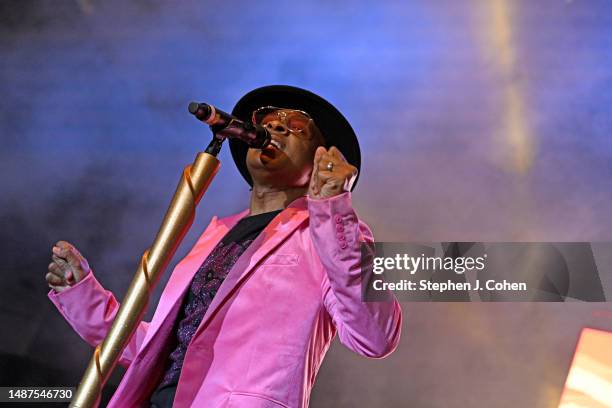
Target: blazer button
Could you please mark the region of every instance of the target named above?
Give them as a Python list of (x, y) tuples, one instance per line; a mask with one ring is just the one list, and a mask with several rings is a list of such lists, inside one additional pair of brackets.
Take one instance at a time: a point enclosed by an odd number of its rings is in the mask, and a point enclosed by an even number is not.
[(342, 217), (340, 215), (336, 215), (334, 219), (336, 220), (334, 221), (338, 224), (341, 224), (342, 222)]
[(346, 249), (348, 245), (347, 245), (346, 241), (341, 241), (341, 246), (340, 244), (341, 249)]
[(345, 241), (346, 239), (344, 235), (340, 232), (338, 232), (336, 236), (337, 236), (337, 239), (341, 241)]
[(340, 232), (344, 232), (344, 229), (342, 225), (340, 224), (338, 224), (336, 228), (337, 232), (342, 233)]

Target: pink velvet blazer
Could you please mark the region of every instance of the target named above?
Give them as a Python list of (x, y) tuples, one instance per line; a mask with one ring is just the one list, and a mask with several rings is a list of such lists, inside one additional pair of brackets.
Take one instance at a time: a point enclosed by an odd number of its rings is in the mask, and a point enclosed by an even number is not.
[[(238, 407), (256, 408), (307, 407), (317, 372), (336, 332), (343, 345), (366, 357), (381, 358), (392, 352), (398, 344), (401, 327), (401, 309), (395, 298), (387, 302), (361, 302), (360, 241), (372, 241), (372, 235), (367, 226), (359, 221), (352, 207), (350, 192), (329, 199), (313, 200), (304, 197), (296, 200), (277, 216), (242, 255), (229, 273), (206, 313), (187, 350), (175, 398), (174, 407)], [(144, 407), (162, 375), (169, 351), (168, 346), (183, 298), (196, 271), (218, 242), (249, 210), (221, 219), (214, 218), (189, 253), (175, 268), (163, 292), (151, 322), (142, 322), (119, 360), (128, 369), (108, 406), (113, 407)], [(91, 273), (76, 285), (60, 293), (50, 292), (49, 297), (76, 332), (88, 343), (95, 346), (103, 340), (120, 306), (113, 294), (105, 290)]]

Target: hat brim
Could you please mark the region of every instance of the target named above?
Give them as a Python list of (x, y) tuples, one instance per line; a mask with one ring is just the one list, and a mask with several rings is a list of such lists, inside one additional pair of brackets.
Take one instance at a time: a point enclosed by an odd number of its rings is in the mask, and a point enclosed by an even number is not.
[[(333, 146), (339, 149), (349, 163), (360, 170), (361, 160), (360, 150), (356, 134), (346, 118), (330, 103), (321, 97), (309, 91), (295, 87), (283, 85), (274, 85), (258, 88), (244, 95), (237, 103), (231, 114), (243, 121), (250, 121), (252, 113), (255, 109), (266, 106), (273, 106), (281, 108), (301, 110), (309, 114), (325, 139), (326, 148)], [(252, 186), (253, 182), (246, 165), (246, 157), (249, 146), (245, 143), (237, 139), (229, 139), (231, 153), (234, 161), (243, 178)], [(357, 183), (357, 178), (352, 187), (353, 190)]]

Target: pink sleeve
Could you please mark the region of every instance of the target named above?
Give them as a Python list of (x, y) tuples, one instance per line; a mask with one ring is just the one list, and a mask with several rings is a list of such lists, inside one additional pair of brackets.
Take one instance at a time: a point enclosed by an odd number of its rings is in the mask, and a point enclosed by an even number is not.
[(390, 301), (380, 302), (363, 302), (361, 296), (361, 242), (373, 242), (373, 236), (367, 225), (359, 220), (352, 206), (351, 193), (347, 192), (328, 199), (308, 199), (311, 239), (329, 278), (323, 284), (324, 303), (337, 328), (340, 342), (352, 350), (367, 357), (382, 358), (394, 351), (399, 341), (402, 321), (401, 308), (394, 296), (389, 294)]
[[(95, 347), (103, 341), (111, 326), (115, 316), (119, 308), (119, 304), (113, 294), (109, 291), (105, 290), (90, 271), (83, 279), (73, 286), (57, 294), (53, 289), (48, 293), (48, 297), (79, 336), (83, 338), (86, 342)], [(135, 357), (142, 343), (149, 326), (149, 322), (141, 322), (121, 356), (119, 362), (122, 366), (127, 367)]]

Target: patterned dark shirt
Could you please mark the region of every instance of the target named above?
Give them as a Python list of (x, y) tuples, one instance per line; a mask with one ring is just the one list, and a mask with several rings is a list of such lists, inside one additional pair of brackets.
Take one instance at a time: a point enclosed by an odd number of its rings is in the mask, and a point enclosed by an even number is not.
[(223, 238), (212, 251), (197, 271), (192, 281), (179, 316), (176, 334), (176, 346), (169, 356), (166, 370), (163, 378), (150, 400), (152, 407), (171, 407), (176, 390), (187, 347), (200, 324), (207, 310), (225, 278), (238, 259), (258, 235), (281, 210), (246, 217), (240, 220)]

